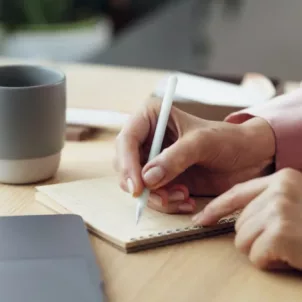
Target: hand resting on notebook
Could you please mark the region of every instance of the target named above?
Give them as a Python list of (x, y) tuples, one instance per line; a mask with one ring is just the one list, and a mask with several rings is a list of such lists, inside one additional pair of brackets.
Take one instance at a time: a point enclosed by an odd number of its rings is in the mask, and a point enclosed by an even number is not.
[(142, 107), (129, 121), (124, 127), (117, 138), (115, 167), (119, 175), (121, 188), (135, 195), (140, 195), (145, 184), (152, 191), (149, 202), (151, 208), (168, 213), (186, 213), (195, 211), (193, 199), (189, 195), (215, 196), (227, 190), (237, 183), (268, 174), (272, 165), (275, 152), (275, 144), (273, 131), (267, 122), (261, 118), (255, 118), (241, 124), (235, 124), (224, 122), (207, 121), (188, 114), (176, 108), (172, 108), (163, 147), (163, 152), (148, 164), (144, 165), (148, 155), (157, 119), (160, 109), (160, 103), (153, 101)]
[(236, 233), (235, 242), (236, 247), (249, 256), (250, 261), (259, 268), (283, 268), (287, 266), (302, 270), (302, 174), (295, 170), (288, 168), (277, 172), (272, 175), (261, 178), (254, 179), (238, 185), (215, 199), (204, 208), (203, 212), (195, 216), (195, 224), (210, 225), (214, 224), (222, 217), (243, 208), (243, 210), (235, 226)]
[(215, 122), (199, 119), (173, 108), (165, 138), (164, 151), (151, 162), (145, 165), (147, 155), (159, 110), (159, 104), (155, 103), (148, 104), (137, 113), (126, 125), (117, 138), (115, 167), (119, 174), (121, 187), (134, 195), (139, 195), (144, 184), (154, 192), (150, 197), (149, 206), (161, 212), (172, 213), (190, 212), (195, 210), (190, 195), (221, 195), (215, 199), (200, 213), (195, 218), (195, 224), (211, 225), (224, 216), (238, 209), (244, 209), (236, 225), (236, 246), (246, 254), (255, 265), (261, 268), (268, 268), (289, 266), (302, 270), (302, 191), (301, 187), (302, 153), (301, 135), (302, 131), (302, 88), (290, 93), (277, 97), (271, 101), (235, 113), (226, 118), (226, 122)]

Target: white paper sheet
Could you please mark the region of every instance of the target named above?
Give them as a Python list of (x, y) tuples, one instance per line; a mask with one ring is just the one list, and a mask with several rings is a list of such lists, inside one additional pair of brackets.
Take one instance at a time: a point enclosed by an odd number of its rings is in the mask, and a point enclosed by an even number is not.
[(117, 130), (122, 128), (124, 124), (128, 119), (130, 115), (114, 111), (104, 110), (89, 109), (73, 108), (68, 108), (66, 111), (66, 120), (67, 124), (78, 125), (82, 125), (94, 127), (99, 128), (116, 129)]
[[(252, 85), (239, 85), (211, 79), (199, 76), (191, 75), (183, 73), (175, 73), (178, 78), (178, 83), (174, 100), (178, 100), (187, 101), (185, 100), (197, 101), (208, 104), (217, 105), (245, 107), (261, 103), (274, 95), (274, 89), (272, 88), (265, 93)], [(163, 97), (166, 86), (167, 80), (170, 74), (167, 74), (158, 84), (153, 92), (156, 97)]]

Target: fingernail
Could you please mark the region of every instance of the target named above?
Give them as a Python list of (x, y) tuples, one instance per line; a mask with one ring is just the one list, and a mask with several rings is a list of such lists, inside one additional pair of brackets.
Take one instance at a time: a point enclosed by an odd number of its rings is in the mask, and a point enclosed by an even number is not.
[(180, 204), (179, 207), (178, 207), (181, 212), (191, 212), (193, 211), (193, 207), (192, 205), (188, 203), (183, 203), (185, 204)]
[(133, 195), (134, 193), (134, 186), (133, 181), (129, 178), (127, 179), (127, 183), (128, 189), (130, 194)]
[(156, 184), (163, 178), (165, 174), (163, 169), (160, 167), (153, 167), (144, 174), (144, 180), (148, 185), (152, 186)]
[(183, 192), (181, 191), (175, 191), (170, 194), (169, 195), (169, 201), (180, 201), (185, 199), (185, 196)]
[(162, 198), (158, 195), (154, 193), (151, 193), (149, 197), (149, 200), (154, 204), (159, 207), (162, 207)]
[(187, 203), (191, 204), (193, 207), (194, 209), (196, 207), (196, 203), (194, 199), (190, 198), (187, 200)]

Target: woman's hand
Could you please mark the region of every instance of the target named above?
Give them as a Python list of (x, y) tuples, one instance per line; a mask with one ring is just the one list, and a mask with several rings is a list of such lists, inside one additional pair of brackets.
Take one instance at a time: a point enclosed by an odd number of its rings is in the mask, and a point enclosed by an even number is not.
[(140, 195), (145, 185), (152, 191), (149, 202), (149, 206), (156, 210), (168, 213), (189, 213), (195, 211), (194, 200), (190, 199), (189, 195), (197, 195), (210, 196), (217, 195), (227, 190), (237, 183), (268, 174), (268, 169), (272, 163), (275, 152), (275, 141), (273, 131), (264, 119), (254, 118), (242, 124), (233, 124), (225, 122), (208, 121), (195, 117), (173, 107), (171, 111), (163, 146), (163, 151), (154, 159), (146, 164), (160, 110), (160, 102), (150, 102), (135, 114), (122, 130), (117, 137), (115, 167), (119, 175), (121, 188), (135, 196)]
[(278, 268), (286, 266), (302, 270), (302, 174), (297, 171), (289, 169), (285, 169), (270, 176), (256, 179), (237, 185), (208, 204), (203, 211), (195, 216), (194, 220), (197, 225), (203, 225), (207, 226), (215, 223), (222, 217), (244, 208), (235, 226), (236, 233), (235, 243), (236, 247), (249, 256), (250, 261), (260, 268)]

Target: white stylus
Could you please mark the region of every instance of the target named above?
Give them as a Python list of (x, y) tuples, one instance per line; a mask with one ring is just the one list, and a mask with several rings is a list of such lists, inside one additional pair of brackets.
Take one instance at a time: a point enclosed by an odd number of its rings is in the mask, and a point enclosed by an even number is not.
[[(157, 123), (154, 136), (149, 155), (148, 162), (154, 158), (160, 153), (167, 125), (169, 118), (170, 113), (177, 84), (177, 76), (171, 76), (168, 81), (167, 86), (163, 100), (161, 106), (160, 112)], [(138, 224), (139, 220), (146, 205), (147, 204), (150, 193), (149, 189), (145, 188), (142, 194), (138, 197), (138, 201), (136, 209), (136, 224)]]

